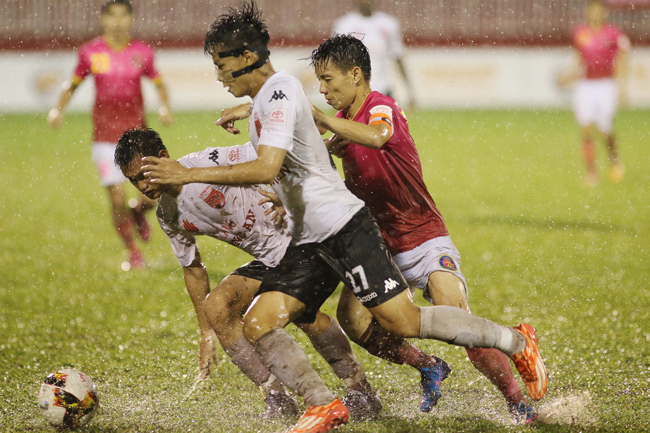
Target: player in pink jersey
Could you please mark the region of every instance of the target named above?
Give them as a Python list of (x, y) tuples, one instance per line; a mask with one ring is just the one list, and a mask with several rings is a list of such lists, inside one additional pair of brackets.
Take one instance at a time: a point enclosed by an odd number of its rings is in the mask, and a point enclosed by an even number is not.
[(573, 109), (582, 133), (583, 149), (587, 172), (585, 181), (588, 186), (594, 186), (598, 180), (595, 157), (594, 126), (602, 133), (606, 141), (610, 164), (609, 177), (614, 182), (622, 182), (624, 173), (618, 155), (616, 141), (613, 129), (613, 122), (618, 105), (626, 102), (626, 89), (628, 69), (627, 59), (630, 46), (629, 38), (617, 27), (607, 22), (607, 7), (602, 0), (590, 0), (585, 9), (586, 23), (578, 25), (573, 29), (572, 38), (576, 53), (574, 65), (571, 69), (559, 77), (558, 82), (561, 86), (565, 86), (577, 80), (573, 97)]
[(146, 77), (154, 81), (161, 104), (159, 111), (162, 124), (169, 124), (172, 120), (167, 91), (155, 66), (153, 50), (142, 42), (131, 39), (130, 32), (133, 18), (131, 3), (127, 0), (109, 0), (102, 6), (101, 13), (102, 35), (81, 46), (78, 55), (79, 59), (71, 81), (67, 82), (56, 106), (50, 110), (47, 119), (51, 125), (58, 128), (62, 124), (64, 110), (78, 87), (88, 75), (93, 75), (96, 89), (96, 97), (92, 115), (94, 128), (92, 156), (100, 174), (102, 186), (107, 187), (113, 222), (130, 255), (129, 262), (122, 265), (123, 269), (143, 267), (145, 262), (133, 236), (135, 227), (142, 240), (149, 240), (150, 229), (144, 213), (154, 205), (141, 195), (134, 206), (127, 206), (123, 184), (126, 179), (113, 163), (115, 144), (126, 129), (145, 126), (145, 116), (141, 85), (141, 78)]
[[(451, 241), (443, 219), (425, 185), (418, 153), (405, 116), (395, 100), (371, 89), (369, 82), (371, 66), (365, 45), (351, 35), (336, 35), (323, 42), (312, 54), (311, 59), (320, 83), (320, 90), (329, 105), (339, 110), (336, 117), (331, 117), (314, 107), (314, 118), (318, 125), (336, 134), (325, 142), (332, 153), (342, 158), (346, 186), (365, 203), (377, 221), (389, 250), (409, 285), (423, 290), (424, 297), (434, 304), (458, 307), (469, 311), (466, 281), (460, 269), (460, 254)], [(527, 403), (512, 373), (508, 357), (496, 349), (467, 348), (468, 357), (476, 368), (493, 382), (503, 394), (511, 411), (519, 421), (531, 422), (536, 416), (535, 409)], [(339, 305), (346, 305), (345, 309), (339, 308), (339, 321), (355, 329), (351, 336), (367, 335), (371, 339), (375, 324), (371, 315), (361, 309), (361, 305), (348, 290), (344, 290)], [(438, 397), (427, 391), (432, 380), (424, 373), (422, 379), (423, 397), (419, 408), (428, 413), (437, 402)], [(443, 381), (448, 373), (434, 371), (434, 380)]]

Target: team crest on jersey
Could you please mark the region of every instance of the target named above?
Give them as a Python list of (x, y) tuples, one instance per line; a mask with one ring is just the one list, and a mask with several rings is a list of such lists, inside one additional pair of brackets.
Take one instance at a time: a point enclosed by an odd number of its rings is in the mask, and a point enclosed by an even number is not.
[(218, 191), (211, 187), (208, 187), (201, 192), (200, 197), (203, 201), (211, 207), (217, 209), (223, 207), (225, 203), (225, 198), (224, 194)]
[(453, 258), (447, 255), (441, 255), (439, 259), (439, 265), (443, 268), (452, 271), (456, 271), (459, 269), (458, 268)]
[(199, 231), (197, 226), (194, 224), (186, 220), (183, 220), (183, 226), (186, 231), (191, 232), (197, 232)]
[(98, 53), (94, 53), (90, 55), (90, 59), (91, 65), (90, 69), (93, 74), (101, 74), (108, 73), (110, 69), (110, 55), (107, 53), (102, 52)]

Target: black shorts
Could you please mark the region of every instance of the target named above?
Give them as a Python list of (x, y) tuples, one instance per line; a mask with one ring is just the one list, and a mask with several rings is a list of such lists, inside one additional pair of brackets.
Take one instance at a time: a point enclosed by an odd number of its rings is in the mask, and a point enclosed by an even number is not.
[(258, 260), (254, 260), (231, 272), (230, 275), (236, 275), (260, 281), (262, 281), (271, 268)]
[(352, 290), (365, 307), (374, 307), (380, 305), (407, 289), (408, 285), (392, 260), (376, 223), (365, 206), (336, 234), (322, 242), (289, 247), (281, 263), (266, 274), (258, 293), (277, 291), (287, 294), (306, 304), (306, 310), (298, 321), (305, 323), (313, 323), (317, 311), (342, 280)]

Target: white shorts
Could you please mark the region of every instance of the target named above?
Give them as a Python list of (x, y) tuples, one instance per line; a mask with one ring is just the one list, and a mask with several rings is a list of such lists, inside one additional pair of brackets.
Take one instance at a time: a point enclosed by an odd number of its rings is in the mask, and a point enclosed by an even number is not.
[(450, 236), (445, 236), (432, 239), (409, 251), (397, 254), (393, 258), (409, 285), (423, 290), (423, 294), (426, 300), (432, 301), (429, 297), (426, 289), (428, 284), (430, 274), (436, 271), (442, 271), (452, 273), (462, 280), (467, 296), (467, 286), (465, 278), (460, 268), (461, 263), (459, 252), (452, 242)]
[(119, 168), (114, 164), (114, 157), (116, 146), (114, 143), (102, 142), (97, 142), (92, 144), (92, 158), (99, 172), (101, 180), (101, 185), (107, 187), (123, 183), (126, 179)]
[(618, 99), (618, 88), (615, 80), (610, 78), (603, 79), (582, 79), (577, 82), (574, 90), (573, 99), (573, 110), (578, 124), (583, 127), (592, 124), (596, 124), (599, 130), (605, 133), (612, 133), (613, 121), (617, 109)]

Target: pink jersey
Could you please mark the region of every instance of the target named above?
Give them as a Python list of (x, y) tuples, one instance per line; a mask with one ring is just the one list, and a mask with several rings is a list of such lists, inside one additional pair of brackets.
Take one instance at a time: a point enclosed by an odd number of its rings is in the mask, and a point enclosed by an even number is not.
[(144, 107), (141, 86), (141, 77), (145, 76), (153, 80), (160, 76), (154, 65), (154, 57), (153, 50), (143, 42), (137, 41), (131, 41), (129, 45), (121, 50), (115, 50), (108, 46), (103, 37), (98, 37), (81, 46), (79, 50), (79, 61), (74, 73), (73, 81), (78, 84), (90, 74), (94, 75), (96, 87), (96, 97), (93, 111), (94, 131), (94, 142), (116, 142), (125, 130), (132, 128), (145, 126)]
[(585, 67), (585, 78), (590, 79), (611, 78), (614, 74), (614, 63), (619, 50), (626, 49), (629, 44), (624, 34), (615, 26), (608, 24), (604, 25), (598, 29), (594, 29), (584, 24), (575, 27), (572, 34), (573, 43), (580, 54), (583, 63)]
[[(353, 193), (363, 200), (378, 223), (390, 252), (396, 254), (410, 250), (431, 239), (448, 234), (443, 218), (428, 191), (423, 178), (420, 160), (414, 141), (410, 134), (406, 117), (393, 99), (378, 92), (372, 91), (353, 120), (362, 123), (372, 125), (381, 123), (387, 125), (391, 133), (391, 138), (379, 149), (371, 149), (352, 143), (348, 145), (342, 160), (346, 185)], [(347, 112), (338, 112), (337, 117), (348, 118)]]

